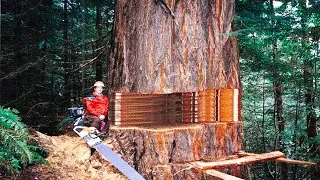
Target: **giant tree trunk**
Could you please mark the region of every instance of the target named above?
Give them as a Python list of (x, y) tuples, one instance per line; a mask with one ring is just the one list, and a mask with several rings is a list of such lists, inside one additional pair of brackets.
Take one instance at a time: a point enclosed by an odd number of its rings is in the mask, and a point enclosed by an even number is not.
[(201, 0), (168, 1), (167, 7), (159, 1), (157, 4), (152, 0), (135, 0), (129, 1), (119, 0), (116, 4), (114, 39), (113, 47), (109, 64), (108, 79), (111, 92), (112, 91), (147, 93), (159, 93), (186, 92), (197, 91), (212, 88), (219, 88), (223, 87), (236, 88), (240, 88), (238, 57), (236, 38), (231, 36), (232, 26), (232, 21), (234, 17), (234, 1), (220, 0), (215, 1)]
[[(228, 121), (237, 121), (238, 104), (229, 109), (224, 104), (230, 104), (238, 97), (235, 92), (230, 97), (220, 93), (220, 97), (227, 97), (220, 101), (214, 93), (203, 93), (216, 91), (213, 89), (227, 88), (236, 89), (240, 88), (238, 56), (236, 38), (231, 36), (232, 22), (234, 15), (234, 2), (226, 0), (209, 1), (205, 0), (162, 1), (150, 0), (119, 0), (116, 4), (114, 34), (114, 39), (108, 66), (108, 84), (110, 91), (116, 97), (111, 98), (109, 117), (116, 118), (132, 115), (132, 121), (135, 118), (144, 119), (139, 112), (133, 117), (134, 111), (148, 112), (147, 119), (157, 118), (155, 121), (165, 122), (165, 119), (169, 119), (169, 124), (163, 125), (112, 127), (110, 133), (119, 145), (115, 147), (123, 157), (145, 177), (149, 179), (206, 179), (205, 175), (189, 166), (188, 162), (202, 160), (211, 161), (220, 159), (232, 154), (241, 149), (242, 122), (223, 122), (222, 118)], [(212, 122), (205, 124), (190, 124), (195, 119), (193, 115), (184, 116), (185, 109), (192, 111), (196, 108), (198, 115), (206, 114), (205, 118), (194, 122)], [(182, 121), (189, 122), (189, 125), (173, 125), (172, 118), (182, 117)], [(149, 113), (152, 109), (151, 105), (156, 106), (161, 113), (159, 115)], [(123, 108), (128, 112), (118, 114), (119, 108), (129, 104), (136, 106)], [(163, 101), (160, 96), (153, 94), (167, 94), (170, 100)], [(215, 104), (219, 104), (221, 111), (213, 111), (218, 113), (210, 112)], [(149, 96), (159, 97), (160, 100), (154, 99), (140, 99)], [(235, 175), (239, 175), (238, 167), (231, 170)], [(138, 97), (137, 93), (148, 95)], [(168, 107), (162, 111), (162, 106)], [(234, 107), (237, 111), (233, 114)], [(144, 107), (146, 103), (150, 107)], [(209, 96), (200, 96), (204, 94)]]

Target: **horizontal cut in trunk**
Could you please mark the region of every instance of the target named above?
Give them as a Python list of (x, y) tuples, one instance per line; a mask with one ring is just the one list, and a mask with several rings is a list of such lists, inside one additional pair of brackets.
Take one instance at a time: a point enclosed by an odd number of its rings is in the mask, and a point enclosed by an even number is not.
[(163, 94), (149, 94), (127, 93), (115, 93), (110, 96), (109, 119), (111, 121), (116, 125), (150, 124), (190, 123), (197, 122), (229, 122), (231, 121), (236, 122), (240, 120), (240, 95), (238, 89), (211, 89), (206, 91)]

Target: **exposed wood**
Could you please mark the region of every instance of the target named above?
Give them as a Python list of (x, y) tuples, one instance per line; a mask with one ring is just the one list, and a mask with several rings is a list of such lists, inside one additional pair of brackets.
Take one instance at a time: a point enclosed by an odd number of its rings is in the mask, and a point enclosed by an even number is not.
[(146, 124), (144, 123), (153, 124), (183, 123), (198, 122), (215, 122), (220, 121), (224, 122), (231, 121), (240, 121), (240, 112), (239, 97), (240, 99), (239, 89), (209, 89), (204, 91), (196, 92), (173, 93), (165, 94), (149, 94), (127, 93), (114, 93), (110, 95), (109, 115), (108, 119), (116, 125), (141, 124)]
[(249, 156), (253, 156), (258, 154), (252, 153), (251, 153), (243, 151), (239, 151), (238, 153), (237, 151), (237, 155), (240, 157)]
[(285, 157), (285, 154), (281, 152), (277, 151), (272, 152), (268, 153), (253, 155), (255, 156), (249, 156), (236, 159), (222, 161), (210, 162), (194, 162), (190, 163), (201, 169), (204, 170), (216, 168), (223, 168), (227, 167), (240, 165), (251, 164), (257, 162), (261, 162), (265, 161), (282, 157)]
[(238, 159), (240, 157), (237, 155), (232, 155), (228, 156), (226, 158), (222, 159), (219, 160), (225, 160)]
[(276, 158), (278, 159), (274, 159), (278, 162), (282, 162), (284, 163), (295, 164), (309, 166), (316, 166), (317, 164), (318, 163), (303, 161), (290, 159), (282, 158)]
[[(238, 122), (229, 122), (227, 123), (186, 124), (149, 125), (129, 126), (112, 126), (109, 133), (111, 138), (115, 139), (114, 146), (114, 150), (118, 152), (127, 162), (136, 168), (147, 179), (161, 179), (159, 174), (171, 172), (173, 175), (166, 175), (166, 177), (174, 177), (174, 179), (189, 179), (185, 177), (195, 177), (195, 179), (201, 179), (201, 173), (196, 175), (189, 175), (195, 172), (182, 170), (191, 166), (188, 162), (204, 160), (207, 161), (215, 161), (227, 158), (231, 155), (233, 155), (242, 148), (242, 123)], [(181, 164), (185, 166), (173, 165), (175, 166), (169, 166), (173, 164)], [(181, 173), (174, 175), (176, 173), (181, 170)], [(154, 174), (150, 172), (157, 172), (157, 175)]]
[[(289, 159), (281, 157), (282, 158), (276, 158), (275, 160), (278, 162), (288, 163), (292, 164), (296, 164), (308, 166), (313, 166), (317, 165), (317, 163), (304, 161), (299, 160)], [(240, 151), (236, 154), (241, 157), (246, 156), (254, 156), (258, 154), (253, 153), (243, 152), (245, 151)]]
[(218, 113), (219, 121), (225, 122), (232, 121), (239, 121), (240, 118), (239, 105), (240, 100), (239, 91), (238, 89), (221, 89), (223, 90), (219, 90), (218, 108), (219, 112)]
[(207, 170), (203, 172), (205, 172), (205, 173), (218, 178), (225, 180), (244, 180), (242, 179), (237, 177), (224, 173), (221, 172), (216, 170)]

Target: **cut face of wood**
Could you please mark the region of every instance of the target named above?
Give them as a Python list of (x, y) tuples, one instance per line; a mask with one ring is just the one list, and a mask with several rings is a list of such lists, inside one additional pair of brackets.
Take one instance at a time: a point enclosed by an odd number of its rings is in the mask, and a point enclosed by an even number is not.
[(235, 122), (240, 121), (240, 94), (239, 89), (207, 89), (207, 90), (196, 92), (182, 92), (166, 94), (150, 94), (128, 93), (115, 93), (110, 96), (109, 119), (114, 125), (127, 125), (150, 124), (171, 124), (176, 123), (180, 124), (184, 123), (229, 122)]

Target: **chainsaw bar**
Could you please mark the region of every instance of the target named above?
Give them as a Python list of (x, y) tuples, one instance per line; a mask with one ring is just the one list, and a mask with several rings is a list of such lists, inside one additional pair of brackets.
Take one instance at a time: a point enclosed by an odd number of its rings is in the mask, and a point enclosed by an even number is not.
[(99, 132), (96, 128), (92, 127), (80, 126), (75, 126), (73, 130), (82, 138), (83, 138), (86, 143), (91, 147), (94, 148), (103, 155), (104, 159), (108, 161), (113, 165), (128, 178), (131, 180), (144, 180), (144, 178), (133, 168), (125, 161), (121, 158), (113, 151), (108, 147), (106, 145), (102, 144), (102, 140), (94, 133), (99, 133)]
[(138, 172), (125, 161), (121, 158), (113, 151), (108, 147), (101, 143), (94, 146), (94, 148), (96, 148), (98, 152), (99, 152), (103, 155), (104, 159), (108, 161), (113, 165), (127, 177), (128, 179), (133, 180), (145, 180)]

